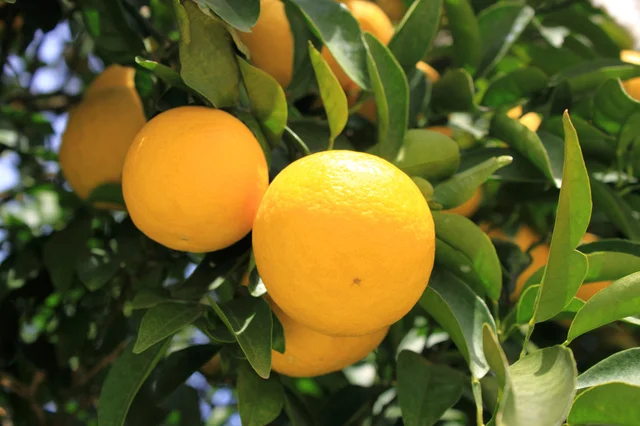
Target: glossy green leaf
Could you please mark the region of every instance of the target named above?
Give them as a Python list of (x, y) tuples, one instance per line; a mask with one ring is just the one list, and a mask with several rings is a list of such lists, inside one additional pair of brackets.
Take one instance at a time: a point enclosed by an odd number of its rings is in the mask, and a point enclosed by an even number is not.
[(630, 239), (640, 241), (640, 222), (634, 216), (633, 211), (623, 198), (618, 195), (614, 190), (606, 184), (594, 179), (591, 180), (592, 193), (594, 205), (598, 210), (602, 211), (615, 226)]
[[(636, 103), (636, 107), (631, 114), (622, 125), (618, 137), (618, 142), (616, 150), (619, 165), (624, 168), (626, 164), (631, 163), (628, 158), (634, 155), (633, 151), (638, 149), (640, 145), (640, 103)], [(599, 110), (597, 107), (594, 112)]]
[(636, 257), (640, 257), (640, 242), (632, 241), (624, 239), (601, 239), (590, 243), (581, 245), (577, 248), (584, 253), (587, 254), (598, 252), (616, 252), (628, 254)]
[(575, 400), (572, 407), (567, 420), (570, 425), (597, 425), (636, 426), (640, 421), (640, 406), (634, 402), (640, 398), (640, 386), (634, 386), (623, 383), (609, 383), (588, 389), (578, 395)]
[[(436, 234), (436, 262), (446, 266), (453, 273), (468, 283), (478, 282), (489, 297), (494, 300), (498, 300), (500, 296), (502, 287), (502, 277), (500, 261), (497, 255), (495, 248), (487, 234), (471, 221), (463, 216), (439, 212), (433, 212)], [(447, 250), (438, 251), (441, 242), (447, 245)], [(452, 257), (450, 251), (454, 250), (457, 256)]]
[(87, 202), (92, 204), (95, 203), (105, 203), (114, 204), (123, 207), (125, 206), (125, 202), (122, 193), (122, 189), (121, 184), (117, 183), (106, 183), (96, 187), (92, 190), (87, 198)]
[(529, 98), (540, 92), (547, 87), (548, 78), (539, 68), (531, 67), (526, 67), (515, 70), (492, 82), (486, 91), (483, 98), (482, 104), (494, 108), (511, 105), (524, 98)]
[(496, 179), (500, 179), (505, 181), (545, 183), (549, 180), (543, 175), (541, 171), (526, 158), (516, 151), (509, 148), (487, 147), (482, 147), (471, 149), (461, 151), (461, 159), (459, 171), (464, 171), (492, 158), (507, 156), (513, 159), (510, 165), (499, 169), (494, 172), (492, 176)]
[(153, 73), (161, 80), (168, 85), (176, 87), (186, 87), (179, 73), (171, 68), (163, 64), (137, 56), (135, 60), (137, 64)]
[[(269, 111), (264, 109), (259, 113), (255, 107), (253, 114), (243, 109), (236, 109), (234, 112), (235, 116), (245, 124), (251, 131), (260, 145), (265, 156), (268, 167), (270, 167), (272, 159), (272, 147), (276, 146), (281, 141), (282, 133), (279, 137), (268, 130), (267, 126), (271, 126), (271, 130), (277, 129), (280, 125), (275, 122), (280, 120), (277, 116), (276, 109)], [(258, 121), (257, 115), (262, 115), (263, 122)], [(268, 139), (267, 134), (270, 134), (271, 139)], [(257, 96), (262, 97), (262, 95)]]
[[(577, 116), (573, 116), (572, 120), (578, 136), (583, 153), (587, 156), (591, 155), (595, 158), (603, 159), (606, 161), (612, 161), (615, 157), (615, 151), (616, 141), (614, 137), (599, 130), (592, 125), (587, 121)], [(542, 122), (540, 129), (563, 138), (564, 132), (561, 116), (555, 116), (547, 119)]]
[(501, 391), (497, 392), (495, 404), (491, 401), (485, 402), (490, 406), (497, 405), (497, 409), (494, 409), (494, 417), (491, 421), (497, 425), (504, 425), (503, 419), (507, 404), (509, 404), (509, 409), (512, 413), (515, 409), (515, 399), (513, 393), (513, 387), (509, 373), (509, 364), (503, 349), (495, 332), (488, 324), (483, 324), (483, 351), (492, 372), (494, 373), (497, 384)]
[(248, 365), (242, 364), (238, 371), (237, 394), (238, 392), (238, 408), (243, 425), (252, 426), (263, 426), (269, 424), (277, 418), (284, 406), (284, 393), (283, 388), (279, 381), (274, 377), (265, 380), (257, 375)]
[(254, 26), (258, 19), (260, 12), (260, 0), (245, 0), (241, 1), (227, 0), (199, 0), (201, 4), (206, 5), (221, 18), (233, 27), (241, 31), (248, 32)]
[(408, 76), (413, 71), (417, 62), (424, 58), (430, 48), (438, 30), (442, 11), (442, 6), (443, 0), (416, 0), (406, 12), (396, 31), (388, 45), (390, 50), (393, 54)]
[(616, 353), (601, 361), (590, 368), (579, 376), (577, 382), (577, 389), (581, 389), (613, 382), (623, 383), (635, 386), (640, 386), (640, 348), (635, 347)]
[(291, 81), (286, 89), (287, 96), (293, 99), (297, 99), (308, 94), (314, 78), (314, 73), (308, 52), (308, 44), (311, 40), (316, 48), (320, 48), (322, 43), (309, 27), (305, 16), (299, 8), (290, 2), (285, 1), (285, 11), (293, 38), (294, 46), (293, 72)]
[[(418, 188), (422, 194), (432, 210), (434, 209), (433, 204), (433, 195), (434, 189), (430, 182), (425, 179), (418, 176), (412, 176), (411, 178)], [(438, 205), (438, 209), (442, 207), (441, 205)]]
[(524, 357), (509, 367), (508, 374), (510, 379), (512, 391), (504, 405), (504, 410), (501, 422), (496, 422), (496, 425), (515, 426), (561, 425), (569, 411), (574, 396), (577, 371), (572, 352), (567, 348), (560, 346), (553, 346), (536, 351)]
[(575, 65), (561, 71), (551, 77), (549, 83), (554, 86), (566, 81), (569, 85), (573, 94), (577, 94), (594, 91), (606, 81), (610, 79), (615, 79), (619, 78), (625, 80), (633, 77), (640, 76), (640, 67), (623, 62), (618, 59), (603, 58), (599, 58), (589, 61), (582, 61)]
[(135, 294), (134, 298), (131, 302), (132, 309), (147, 309), (152, 307), (160, 303), (162, 303), (172, 300), (163, 292), (158, 290), (154, 290), (148, 289), (143, 288)]
[(284, 330), (282, 324), (276, 315), (272, 311), (272, 326), (271, 345), (272, 349), (278, 352), (283, 354), (286, 349), (286, 344)]
[(206, 363), (220, 350), (219, 346), (208, 344), (191, 346), (172, 353), (158, 366), (157, 378), (154, 385), (154, 395), (160, 402), (167, 398), (195, 372), (199, 369)]
[(484, 76), (488, 74), (496, 64), (508, 51), (511, 46), (518, 38), (530, 22), (534, 15), (534, 11), (530, 6), (523, 5), (519, 2), (513, 1), (511, 2), (500, 2), (486, 9), (479, 14), (478, 21), (480, 37), (483, 42), (483, 54), (476, 72), (477, 76)]
[(218, 305), (210, 299), (211, 304), (218, 317), (222, 320), (235, 337), (250, 364), (260, 377), (268, 379), (271, 369), (271, 352), (272, 318), (271, 311), (266, 301), (260, 298), (244, 297), (234, 299), (222, 305)]
[[(328, 123), (326, 121), (322, 121), (315, 119), (303, 119), (301, 120), (291, 121), (289, 124), (290, 130), (294, 132), (304, 143), (305, 154), (323, 151), (327, 148), (327, 141), (331, 135)], [(355, 148), (345, 135), (341, 134), (335, 141), (334, 146), (335, 149), (350, 150), (355, 150)]]
[(460, 161), (460, 152), (459, 145), (449, 137), (441, 133), (423, 129), (409, 129), (405, 135), (403, 145), (394, 163), (399, 168), (410, 176), (418, 176), (431, 181), (437, 181), (450, 176), (458, 169)]
[(126, 417), (132, 402), (138, 391), (164, 354), (169, 346), (169, 339), (157, 343), (142, 354), (136, 354), (132, 352), (133, 342), (128, 345), (110, 368), (101, 390), (98, 407), (98, 422), (100, 426), (121, 426), (125, 424)]
[(120, 269), (120, 262), (114, 257), (107, 255), (100, 255), (92, 254), (88, 249), (78, 257), (76, 265), (76, 272), (79, 279), (90, 291), (95, 291), (101, 288), (109, 282), (116, 274)]
[(378, 143), (374, 152), (387, 160), (392, 161), (396, 158), (401, 147), (407, 130), (409, 101), (408, 96), (408, 83), (405, 75), (400, 66), (387, 47), (368, 32), (364, 37), (367, 48), (367, 63), (377, 109), (377, 115), (378, 133), (377, 137)]
[(453, 40), (453, 54), (454, 66), (464, 68), (469, 72), (473, 72), (481, 59), (482, 55), (482, 41), (480, 33), (479, 25), (469, 0), (444, 0), (444, 9), (449, 21), (449, 27)]
[(239, 98), (239, 89), (240, 73), (234, 51), (232, 39), (224, 23), (209, 16), (199, 9), (198, 5), (191, 1), (181, 4), (179, 0), (173, 0), (180, 32), (179, 54), (181, 67), (180, 74), (185, 84), (203, 96), (217, 108), (235, 106)]
[(606, 132), (613, 135), (618, 135), (621, 131), (624, 124), (630, 116), (640, 111), (640, 103), (629, 96), (622, 86), (620, 80), (607, 80), (607, 81), (600, 86), (595, 94), (594, 100), (593, 119), (594, 124)]
[(547, 75), (553, 76), (571, 67), (576, 66), (584, 61), (584, 59), (569, 49), (561, 47), (559, 48), (549, 45), (544, 45), (539, 43), (520, 41), (513, 45), (510, 52), (518, 58), (532, 66), (539, 68)]
[(91, 224), (89, 220), (81, 218), (70, 222), (65, 229), (53, 233), (43, 246), (43, 262), (49, 272), (52, 283), (59, 292), (65, 292), (71, 287), (76, 270), (76, 260), (86, 249), (87, 240), (91, 235)]
[(431, 103), (431, 108), (437, 113), (444, 114), (452, 112), (472, 112), (479, 109), (475, 102), (475, 89), (473, 80), (470, 74), (466, 71), (462, 69), (448, 70), (434, 85), (433, 89)]
[(282, 88), (269, 74), (250, 64), (238, 56), (237, 59), (244, 82), (251, 104), (252, 110), (271, 146), (275, 147), (280, 141), (287, 122), (288, 111), (286, 98)]
[(604, 252), (594, 252), (587, 255), (589, 263), (589, 267), (588, 272), (585, 278), (585, 283), (604, 281), (616, 280), (640, 270), (640, 257), (626, 253), (602, 251)]
[(309, 54), (320, 92), (321, 97), (327, 117), (330, 131), (329, 149), (333, 148), (334, 141), (343, 130), (346, 125), (348, 119), (349, 113), (346, 95), (337, 78), (318, 50), (309, 42)]
[(462, 204), (471, 198), (479, 187), (486, 182), (495, 171), (510, 164), (512, 159), (508, 156), (502, 156), (489, 159), (477, 165), (463, 171), (442, 182), (435, 187), (434, 200), (443, 205), (445, 209), (453, 208)]
[(584, 254), (575, 250), (586, 232), (591, 216), (591, 199), (589, 179), (575, 130), (566, 112), (564, 118), (565, 138), (565, 160), (563, 170), (562, 181), (550, 249), (549, 259), (543, 276), (534, 311), (534, 321), (540, 322), (551, 318), (560, 313), (576, 294), (587, 272), (588, 262)]
[(569, 342), (575, 339), (576, 337), (614, 321), (638, 314), (640, 303), (640, 272), (636, 272), (614, 282), (594, 295), (577, 313), (571, 325), (567, 339)]
[(426, 310), (447, 332), (469, 364), (470, 370), (474, 377), (481, 378), (486, 374), (489, 369), (482, 348), (482, 325), (487, 322), (495, 332), (495, 322), (483, 300), (479, 297), (461, 280), (449, 272), (435, 267), (428, 286), (419, 302), (420, 306)]
[(364, 89), (369, 89), (370, 85), (367, 70), (367, 54), (360, 27), (358, 23), (350, 12), (339, 3), (332, 0), (286, 0), (291, 4), (296, 6), (304, 15), (311, 30), (322, 41), (345, 72), (357, 85)]
[(491, 122), (490, 135), (505, 142), (512, 148), (530, 160), (547, 178), (555, 183), (559, 188), (561, 181), (561, 176), (554, 175), (553, 169), (549, 155), (538, 135), (516, 120), (510, 118), (505, 114), (500, 112), (495, 114)]
[(143, 352), (158, 342), (174, 334), (200, 317), (203, 313), (203, 306), (196, 304), (170, 303), (163, 303), (150, 308), (145, 314), (141, 322), (133, 352), (137, 354)]
[(463, 375), (456, 371), (444, 365), (438, 365), (430, 363), (419, 354), (405, 350), (398, 355), (397, 372), (398, 379), (397, 388), (399, 405), (402, 412), (403, 425), (412, 426), (429, 426), (434, 424), (439, 420), (446, 410), (453, 406), (461, 397), (463, 389)]

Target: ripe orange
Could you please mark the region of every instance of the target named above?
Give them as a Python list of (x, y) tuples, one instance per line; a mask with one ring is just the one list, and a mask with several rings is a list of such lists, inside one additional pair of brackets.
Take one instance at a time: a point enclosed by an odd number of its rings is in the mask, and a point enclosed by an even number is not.
[(62, 139), (59, 155), (60, 165), (63, 175), (80, 198), (86, 198), (94, 189), (102, 184), (120, 182), (126, 153), (136, 134), (146, 122), (141, 101), (135, 89), (134, 82), (135, 69), (112, 64), (87, 89), (86, 97), (76, 107), (71, 110), (67, 127)]
[(425, 74), (430, 82), (433, 83), (437, 82), (440, 78), (440, 75), (437, 70), (436, 70), (427, 63), (423, 61), (419, 61), (416, 65), (417, 70), (418, 69)]
[(393, 21), (398, 21), (402, 19), (405, 13), (406, 8), (404, 0), (376, 0), (376, 2), (380, 7), (389, 17)]
[[(627, 93), (633, 98), (640, 101), (640, 77), (636, 77), (627, 80), (622, 83)], [(620, 56), (622, 61), (636, 65), (640, 65), (640, 52), (629, 50), (622, 50)]]
[(298, 322), (320, 333), (335, 336), (357, 336), (373, 332), (391, 324), (402, 317), (412, 308), (424, 291), (433, 267), (435, 246), (434, 225), (428, 205), (417, 186), (407, 175), (385, 160), (369, 154), (349, 151), (327, 151), (304, 157), (285, 168), (274, 180), (265, 194), (254, 223), (253, 248), (257, 267), (269, 294), (282, 310)]
[(249, 50), (251, 62), (256, 66), (271, 75), (284, 89), (290, 84), (293, 72), (294, 48), (293, 38), (285, 11), (284, 4), (279, 0), (260, 0), (261, 11), (259, 18), (255, 26), (251, 28), (251, 33), (238, 32), (239, 37)]
[(469, 218), (473, 216), (478, 210), (482, 201), (482, 189), (479, 187), (469, 199), (462, 204), (452, 209), (444, 210), (444, 212), (449, 213), (454, 213)]
[(268, 185), (268, 170), (263, 151), (251, 131), (240, 121), (224, 111), (202, 107), (186, 106), (166, 111), (155, 117), (138, 133), (127, 155), (123, 173), (123, 191), (126, 204), (133, 222), (147, 236), (172, 249), (193, 252), (215, 251), (235, 243), (250, 231), (259, 203)]

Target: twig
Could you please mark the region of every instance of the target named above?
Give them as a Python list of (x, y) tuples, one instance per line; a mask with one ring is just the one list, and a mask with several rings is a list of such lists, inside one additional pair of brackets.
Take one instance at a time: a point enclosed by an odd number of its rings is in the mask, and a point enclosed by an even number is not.
[(147, 34), (155, 39), (160, 45), (164, 45), (166, 41), (163, 34), (158, 31), (155, 27), (148, 22), (148, 20), (141, 16), (136, 7), (125, 0), (122, 2), (125, 9), (129, 14), (136, 22)]
[(80, 378), (74, 385), (74, 387), (81, 387), (85, 385), (95, 376), (102, 370), (107, 367), (115, 361), (127, 345), (127, 341), (122, 341), (115, 349), (103, 358), (87, 373)]
[(43, 410), (38, 403), (35, 396), (40, 385), (45, 380), (46, 376), (45, 371), (37, 370), (34, 374), (31, 383), (27, 385), (19, 381), (9, 374), (0, 372), (0, 385), (13, 392), (20, 397), (26, 400), (37, 417), (39, 424), (43, 426), (46, 425), (46, 418)]

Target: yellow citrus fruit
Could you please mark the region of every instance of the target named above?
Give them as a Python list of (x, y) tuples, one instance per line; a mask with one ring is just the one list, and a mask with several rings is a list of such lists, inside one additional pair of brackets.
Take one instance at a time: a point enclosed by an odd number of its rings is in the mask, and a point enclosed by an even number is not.
[(103, 184), (120, 182), (125, 157), (129, 147), (138, 131), (142, 128), (146, 121), (141, 101), (135, 89), (133, 81), (135, 70), (114, 65), (106, 69), (101, 75), (97, 77), (87, 91), (87, 95), (76, 107), (71, 110), (67, 127), (63, 135), (59, 155), (60, 165), (63, 175), (80, 198), (85, 198), (97, 187)]
[(507, 112), (507, 116), (513, 119), (517, 119), (521, 117), (523, 113), (523, 111), (522, 106), (518, 105), (518, 106), (512, 108)]
[(479, 187), (469, 199), (462, 204), (452, 209), (444, 210), (444, 212), (449, 213), (454, 213), (469, 218), (473, 216), (478, 210), (482, 202), (482, 189)]
[(401, 318), (414, 306), (426, 287), (434, 262), (435, 241), (433, 220), (427, 203), (417, 186), (407, 175), (387, 161), (369, 154), (349, 151), (326, 151), (304, 157), (285, 168), (273, 181), (262, 200), (253, 228), (253, 248), (257, 267), (269, 294), (282, 310), (295, 320), (322, 334), (337, 336), (356, 336), (370, 333), (389, 325)]
[(193, 252), (210, 252), (229, 246), (249, 233), (260, 201), (268, 185), (268, 170), (263, 151), (251, 131), (240, 121), (225, 111), (195, 106), (183, 106), (161, 113), (146, 124), (137, 135), (128, 152), (123, 172), (123, 193), (131, 218), (137, 227), (150, 238), (172, 249)]
[[(633, 98), (640, 101), (640, 77), (636, 77), (627, 80), (623, 82), (623, 86), (628, 94)], [(640, 52), (635, 51), (631, 50), (622, 50), (620, 56), (621, 60), (625, 62), (637, 65), (640, 65)]]
[(416, 68), (423, 72), (427, 77), (430, 82), (433, 83), (437, 82), (440, 78), (440, 75), (437, 70), (436, 70), (424, 61), (420, 61), (416, 64)]
[(381, 9), (387, 14), (392, 21), (398, 21), (402, 19), (405, 13), (406, 9), (404, 0), (376, 0), (376, 2)]
[(279, 0), (261, 0), (260, 4), (261, 10), (259, 18), (250, 33), (238, 32), (239, 37), (249, 50), (251, 62), (256, 66), (272, 76), (285, 89), (291, 82), (293, 70), (294, 50), (294, 42), (283, 3)]
[[(575, 297), (576, 297), (584, 301), (588, 301), (592, 297), (601, 290), (609, 286), (613, 281), (601, 281), (599, 282), (594, 282), (581, 285), (579, 290)], [(595, 235), (590, 233), (586, 233), (582, 239), (580, 244), (585, 244), (597, 241), (599, 237)]]
[(540, 125), (542, 120), (539, 114), (534, 112), (530, 112), (519, 118), (520, 123), (535, 133), (537, 131)]

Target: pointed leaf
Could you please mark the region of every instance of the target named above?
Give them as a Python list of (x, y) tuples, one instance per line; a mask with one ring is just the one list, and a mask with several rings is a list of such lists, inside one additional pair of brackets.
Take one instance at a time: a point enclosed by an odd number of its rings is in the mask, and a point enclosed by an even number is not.
[(242, 424), (248, 426), (263, 426), (269, 424), (276, 419), (282, 410), (284, 405), (284, 393), (283, 388), (279, 381), (274, 377), (265, 380), (257, 375), (246, 363), (243, 363), (238, 371), (237, 394), (238, 392), (238, 408)]
[(586, 254), (589, 254), (597, 252), (615, 252), (627, 254), (637, 257), (640, 257), (640, 242), (633, 241), (622, 239), (601, 239), (590, 243), (581, 245), (580, 244), (579, 250)]
[(71, 287), (76, 269), (76, 260), (86, 249), (87, 240), (91, 235), (91, 224), (89, 220), (82, 218), (71, 221), (65, 229), (53, 233), (43, 246), (43, 261), (51, 277), (51, 281), (55, 288), (60, 292), (65, 292)]
[(318, 50), (316, 50), (312, 43), (309, 43), (309, 53), (320, 92), (321, 97), (328, 120), (330, 131), (330, 146), (332, 146), (334, 141), (343, 130), (347, 122), (349, 114), (346, 95), (337, 78)]
[(640, 241), (640, 223), (635, 217), (632, 209), (623, 198), (618, 195), (615, 191), (606, 184), (592, 178), (591, 182), (593, 199), (594, 204), (598, 210), (602, 211), (617, 228), (629, 238), (636, 241)]
[(198, 5), (190, 0), (181, 5), (180, 0), (173, 0), (174, 2), (180, 35), (179, 51), (181, 68), (180, 74), (185, 84), (203, 96), (217, 108), (234, 106), (238, 103), (240, 73), (236, 62), (232, 39), (226, 28), (224, 23), (209, 16), (199, 9)]
[(416, 63), (425, 57), (438, 31), (442, 9), (442, 0), (415, 0), (411, 6), (405, 14), (388, 46), (391, 51), (408, 76), (414, 70)]
[(640, 272), (636, 272), (614, 282), (594, 295), (577, 313), (571, 325), (567, 339), (569, 342), (583, 334), (617, 320), (636, 315), (640, 313)]
[(258, 19), (260, 12), (260, 0), (245, 0), (241, 1), (227, 0), (198, 0), (203, 4), (210, 8), (227, 23), (239, 30), (247, 32), (254, 26)]
[[(615, 157), (615, 150), (616, 138), (601, 131), (585, 120), (577, 116), (573, 116), (572, 121), (577, 132), (581, 147), (585, 156), (591, 155), (595, 158), (603, 159), (605, 161), (613, 161)], [(540, 129), (553, 134), (559, 137), (563, 137), (564, 133), (562, 120), (562, 116), (555, 116), (544, 120)]]
[(463, 282), (449, 272), (434, 268), (429, 284), (419, 303), (449, 334), (456, 345), (469, 364), (471, 372), (475, 378), (482, 378), (487, 372), (489, 368), (482, 350), (482, 325), (487, 322), (495, 331), (495, 322), (483, 300), (479, 297)]
[(586, 283), (616, 280), (624, 277), (632, 273), (640, 270), (640, 257), (626, 253), (601, 251), (587, 254), (589, 269), (584, 281)]
[(144, 383), (151, 372), (163, 356), (169, 345), (169, 339), (163, 342), (159, 342), (144, 353), (136, 354), (132, 353), (133, 341), (128, 345), (109, 370), (101, 390), (98, 407), (98, 422), (100, 426), (123, 426), (130, 406), (139, 389)]
[(448, 70), (434, 85), (431, 100), (431, 107), (436, 113), (443, 114), (454, 112), (473, 112), (482, 109), (477, 106), (475, 100), (475, 89), (473, 80), (470, 74), (463, 69)]
[(492, 82), (485, 93), (481, 104), (494, 108), (511, 105), (523, 98), (529, 98), (547, 88), (548, 77), (539, 68), (533, 67), (526, 67), (517, 69)]
[(194, 373), (197, 371), (215, 355), (220, 350), (219, 346), (207, 344), (205, 345), (196, 345), (171, 353), (158, 368), (157, 377), (154, 388), (154, 396), (159, 401), (163, 401), (167, 398)]
[(239, 57), (237, 59), (247, 92), (250, 100), (253, 113), (273, 148), (280, 142), (287, 120), (288, 110), (286, 98), (281, 86), (268, 74)]
[(616, 353), (596, 364), (580, 375), (577, 382), (577, 389), (581, 389), (613, 382), (624, 383), (635, 386), (640, 386), (640, 348), (635, 347)]
[(623, 126), (629, 118), (640, 110), (640, 103), (631, 97), (624, 89), (619, 80), (610, 79), (603, 83), (596, 92), (593, 102), (593, 123), (599, 128), (612, 135), (618, 135), (621, 131)]
[(309, 27), (305, 16), (301, 10), (295, 5), (285, 0), (285, 11), (293, 38), (294, 46), (293, 72), (291, 81), (285, 90), (288, 97), (294, 100), (302, 97), (308, 94), (314, 78), (314, 74), (313, 69), (308, 52), (308, 44), (310, 40), (316, 48), (321, 48), (322, 43), (319, 39)]
[(179, 73), (171, 68), (163, 64), (137, 56), (135, 59), (136, 63), (142, 67), (154, 73), (157, 77), (168, 85), (176, 87), (186, 88)]
[(137, 354), (143, 352), (158, 342), (174, 334), (200, 317), (203, 313), (203, 306), (195, 304), (171, 303), (163, 303), (155, 306), (147, 311), (142, 320), (133, 352)]
[(609, 383), (588, 389), (578, 395), (571, 408), (567, 421), (572, 425), (603, 425), (634, 426), (640, 424), (640, 405), (634, 402), (640, 398), (640, 386), (634, 386), (623, 383)]
[(410, 176), (418, 176), (428, 180), (437, 181), (450, 176), (458, 169), (460, 162), (460, 152), (459, 145), (449, 137), (441, 133), (424, 129), (409, 129), (405, 135), (402, 147), (394, 163), (399, 168)]
[(254, 370), (263, 378), (268, 378), (271, 370), (271, 356), (272, 314), (267, 302), (260, 298), (244, 297), (232, 300), (223, 305), (218, 305), (210, 298), (211, 305), (218, 316), (233, 334)]
[(573, 95), (591, 92), (601, 87), (605, 81), (618, 78), (625, 80), (633, 77), (640, 76), (640, 67), (622, 62), (618, 59), (604, 58), (599, 58), (588, 61), (581, 61), (569, 68), (565, 68), (551, 77), (549, 82), (551, 86), (556, 86), (564, 82), (568, 83)]
[(480, 32), (479, 25), (469, 0), (444, 0), (444, 8), (449, 22), (449, 26), (453, 40), (454, 66), (465, 68), (468, 72), (473, 72), (481, 59), (482, 55), (482, 40), (480, 36)]
[(439, 420), (446, 410), (453, 406), (461, 397), (463, 389), (463, 376), (458, 372), (444, 365), (432, 364), (418, 354), (405, 350), (400, 353), (398, 357), (397, 369), (398, 381), (397, 385), (398, 399), (402, 415), (403, 423), (408, 426), (429, 426), (434, 424)]

